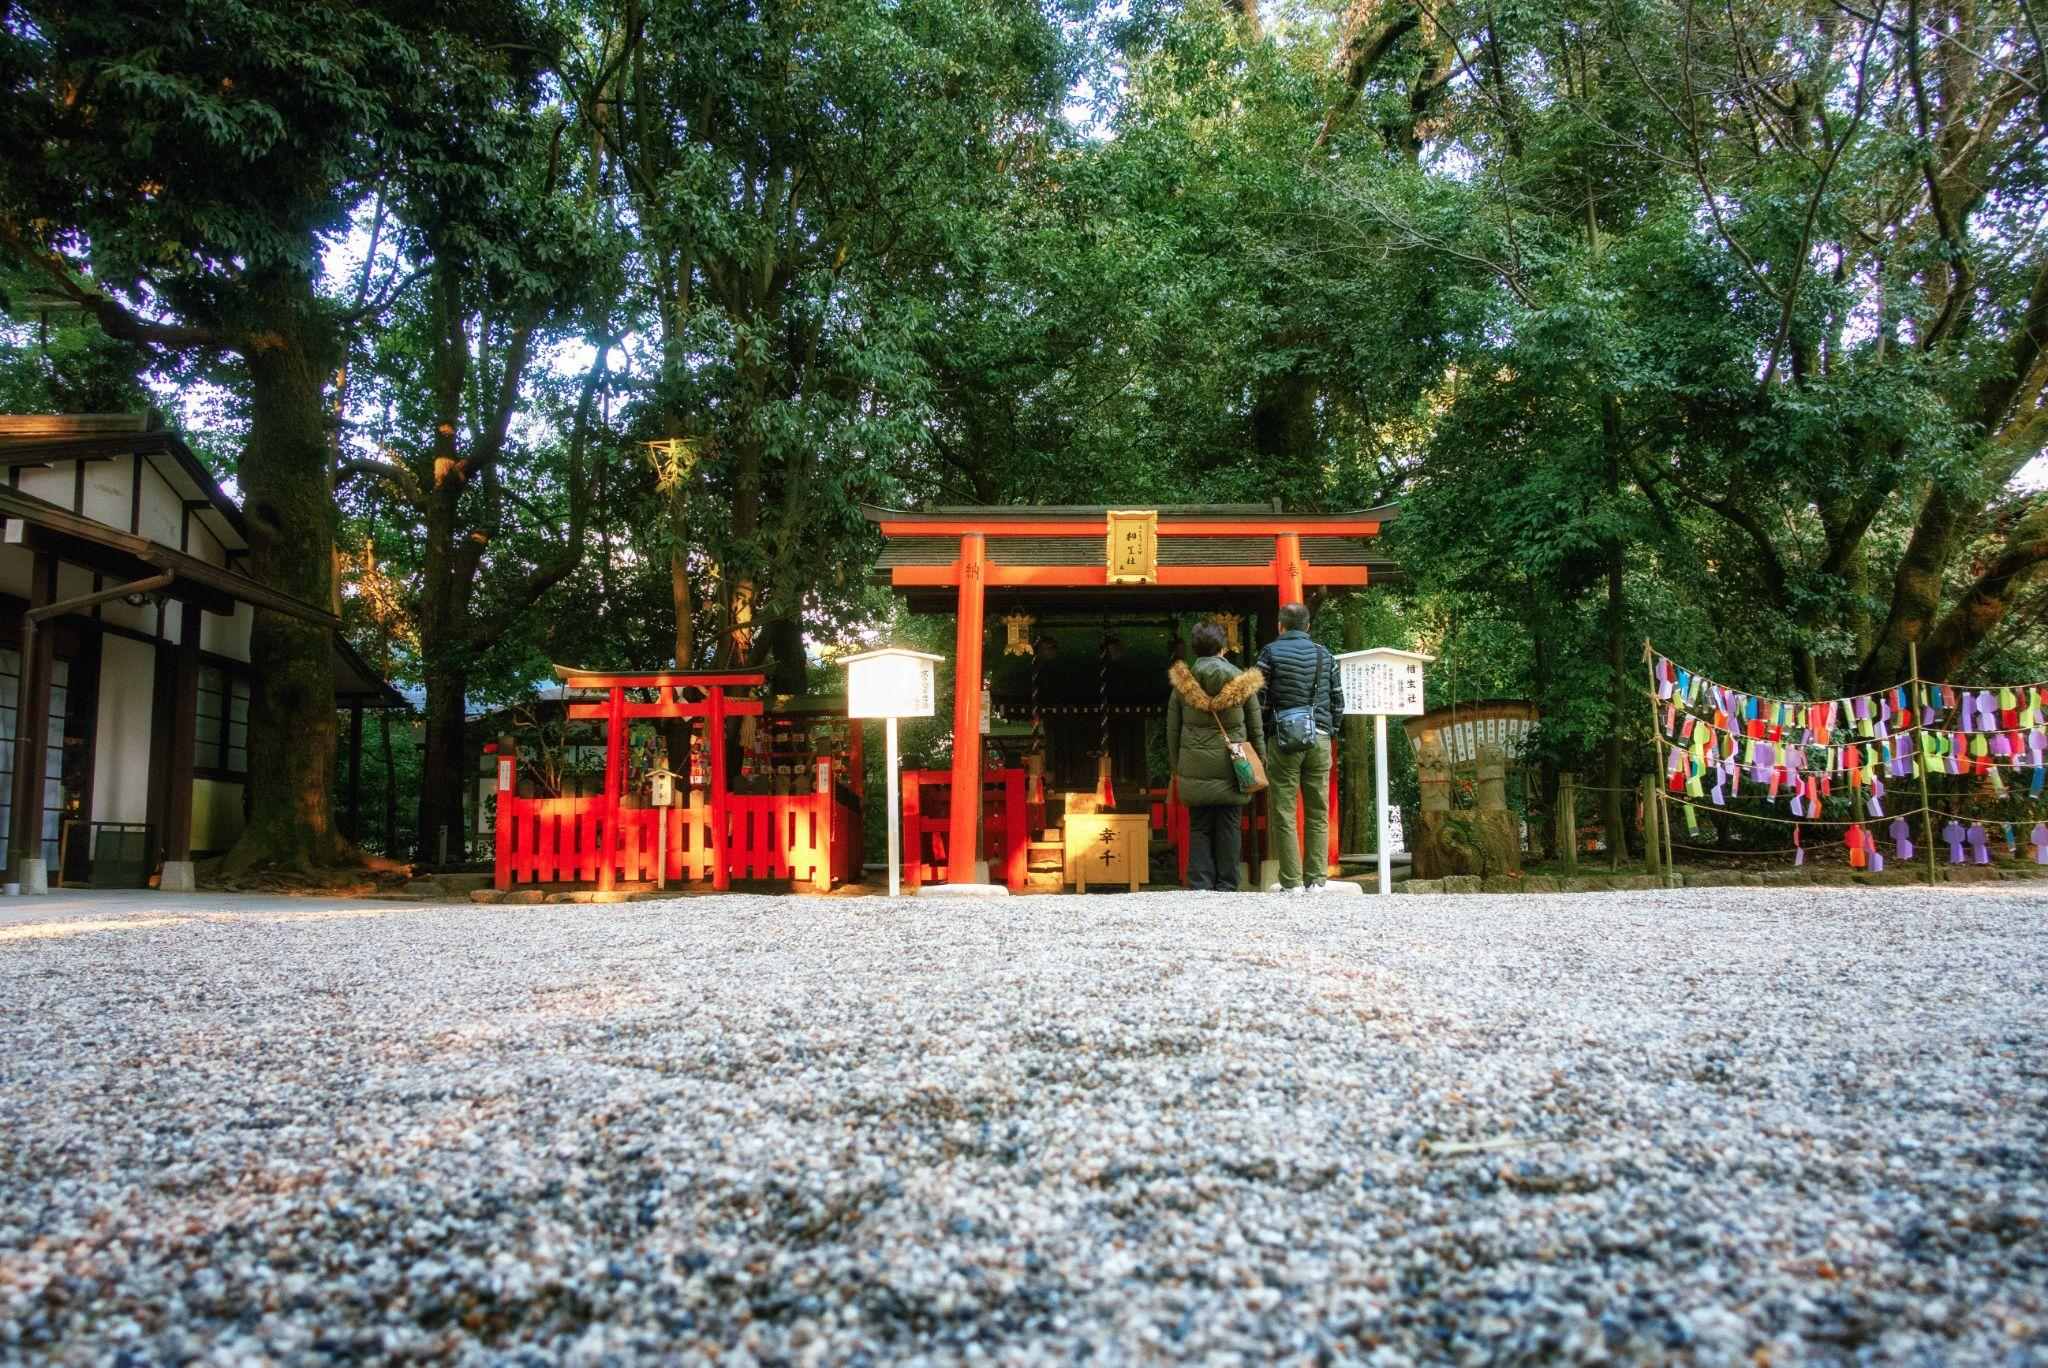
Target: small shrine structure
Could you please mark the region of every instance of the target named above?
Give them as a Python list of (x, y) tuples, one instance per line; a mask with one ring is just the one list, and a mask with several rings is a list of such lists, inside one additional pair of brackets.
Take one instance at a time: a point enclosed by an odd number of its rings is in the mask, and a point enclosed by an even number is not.
[[(591, 671), (556, 667), (563, 688), (576, 698), (566, 710), (570, 722), (602, 722), (606, 741), (603, 793), (576, 797), (522, 793), (516, 756), (499, 755), (496, 775), (495, 884), (588, 883), (605, 892), (624, 882), (708, 880), (714, 889), (728, 889), (733, 878), (790, 880), (819, 892), (860, 877), (862, 844), (860, 732), (845, 725), (842, 708), (824, 712), (801, 701), (739, 696), (763, 689), (766, 675), (755, 671), (677, 670), (648, 673)], [(673, 803), (657, 807), (648, 799), (654, 764), (633, 765), (632, 724), (695, 721), (687, 768), (671, 771)], [(785, 791), (736, 791), (729, 718), (751, 720), (741, 772), (750, 780), (759, 767), (795, 781), (752, 785)], [(818, 744), (821, 727), (842, 744)]]
[[(955, 616), (953, 743), (949, 769), (909, 772), (904, 785), (905, 884), (1002, 882), (1015, 892), (1032, 883), (1034, 870), (1060, 867), (1065, 813), (1146, 812), (1185, 874), (1186, 816), (1172, 789), (1149, 783), (1156, 728), (1166, 716), (1166, 663), (1181, 651), (1181, 621), (1190, 615), (1217, 615), (1232, 636), (1231, 655), (1245, 664), (1277, 632), (1278, 607), (1394, 579), (1399, 569), (1374, 547), (1394, 508), (1318, 514), (1289, 511), (1274, 503), (1187, 505), (1143, 509), (1096, 506), (953, 506), (914, 511), (865, 509), (886, 541), (875, 571), (915, 612)], [(1256, 878), (1267, 851), (1263, 799), (1246, 807), (1246, 852)], [(1006, 627), (1006, 639), (993, 664), (984, 656), (991, 614)], [(1329, 865), (1335, 865), (1340, 824), (1332, 766)]]

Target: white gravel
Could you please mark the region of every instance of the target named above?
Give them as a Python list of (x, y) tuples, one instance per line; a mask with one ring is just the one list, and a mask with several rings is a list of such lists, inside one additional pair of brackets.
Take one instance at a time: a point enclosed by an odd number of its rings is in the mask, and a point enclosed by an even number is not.
[(1140, 1361), (2048, 1362), (2048, 894), (2006, 888), (1704, 890), (1636, 895), (1315, 899), (1165, 894), (933, 902), (738, 897), (610, 906), (356, 907), (217, 898), (0, 928), (0, 1358), (337, 1360)]

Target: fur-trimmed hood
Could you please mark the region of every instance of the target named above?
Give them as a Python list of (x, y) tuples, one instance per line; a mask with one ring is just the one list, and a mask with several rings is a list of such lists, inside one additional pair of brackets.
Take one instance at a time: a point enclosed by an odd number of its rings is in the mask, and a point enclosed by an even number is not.
[(1215, 694), (1211, 695), (1187, 664), (1176, 660), (1169, 669), (1169, 681), (1186, 706), (1201, 712), (1221, 712), (1245, 705), (1265, 685), (1264, 675), (1256, 668), (1245, 669), (1232, 678)]

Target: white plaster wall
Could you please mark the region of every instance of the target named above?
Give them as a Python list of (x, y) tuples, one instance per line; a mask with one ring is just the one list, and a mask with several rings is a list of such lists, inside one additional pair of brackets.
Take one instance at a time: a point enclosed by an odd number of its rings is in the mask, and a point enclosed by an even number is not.
[[(115, 600), (101, 606), (100, 612), (102, 620), (113, 625), (154, 636), (157, 625), (157, 608), (153, 602), (147, 601), (139, 606), (129, 604), (122, 600)], [(117, 587), (111, 580), (102, 585), (106, 588)]]
[[(75, 462), (58, 462), (48, 467), (25, 467), (21, 469), (19, 487), (22, 492), (69, 509), (74, 508), (75, 480)], [(120, 526), (126, 528), (125, 515)]]
[(139, 534), (173, 548), (180, 548), (180, 529), (183, 512), (181, 501), (151, 463), (145, 461), (142, 468), (142, 494), (138, 519)]
[(224, 617), (211, 613), (205, 613), (201, 638), (201, 649), (238, 661), (246, 662), (249, 658), (250, 633), (253, 625), (253, 610), (248, 604), (237, 604), (233, 617)]
[(130, 525), (133, 458), (124, 456), (108, 460), (83, 462), (85, 476), (81, 512), (86, 516), (125, 532)]
[(0, 543), (0, 591), (24, 600), (28, 598), (31, 584), (34, 554), (23, 546)]
[(93, 820), (138, 823), (146, 820), (155, 653), (150, 645), (114, 635), (103, 636), (94, 763)]

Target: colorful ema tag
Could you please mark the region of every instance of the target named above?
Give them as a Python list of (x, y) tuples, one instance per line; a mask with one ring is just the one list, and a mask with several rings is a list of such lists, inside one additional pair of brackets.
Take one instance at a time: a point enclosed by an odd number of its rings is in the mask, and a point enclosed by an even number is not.
[(2034, 853), (2034, 860), (2037, 865), (2048, 865), (2048, 822), (2035, 824), (2030, 834), (2030, 838)]
[(1961, 823), (1952, 819), (1942, 828), (1941, 837), (1943, 842), (1949, 846), (1949, 863), (1954, 864), (1964, 864), (1963, 846), (1966, 833)]
[(1894, 843), (1897, 857), (1903, 860), (1910, 860), (1914, 854), (1914, 848), (1911, 838), (1911, 827), (1904, 817), (1893, 819), (1888, 829)]
[(1971, 824), (1967, 838), (1973, 854), (1974, 864), (1985, 865), (1990, 863), (1988, 834), (1982, 824)]

